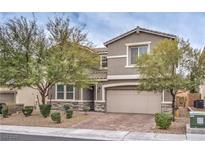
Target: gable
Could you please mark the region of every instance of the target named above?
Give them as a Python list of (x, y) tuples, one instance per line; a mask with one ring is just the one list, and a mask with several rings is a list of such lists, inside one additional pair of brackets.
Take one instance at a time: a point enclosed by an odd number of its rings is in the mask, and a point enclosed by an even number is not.
[(120, 40), (130, 36), (134, 34), (141, 35), (139, 34), (145, 33), (143, 34), (147, 34), (151, 36), (162, 37), (162, 38), (175, 39), (176, 37), (176, 35), (166, 33), (152, 30), (139, 27), (136, 28), (131, 30), (116, 37), (104, 43), (105, 46), (107, 46)]
[(124, 37), (113, 42), (108, 45), (107, 44), (108, 52), (108, 56), (120, 55), (124, 55), (126, 51), (126, 44), (135, 43), (150, 42), (150, 49), (152, 50), (156, 44), (160, 42), (161, 40), (165, 39), (165, 37), (151, 34), (146, 33), (142, 32), (138, 33), (133, 33)]

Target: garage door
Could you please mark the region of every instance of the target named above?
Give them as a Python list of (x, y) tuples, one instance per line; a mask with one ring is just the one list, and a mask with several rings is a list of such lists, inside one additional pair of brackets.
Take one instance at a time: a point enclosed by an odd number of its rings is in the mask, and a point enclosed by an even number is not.
[(0, 102), (3, 103), (10, 104), (14, 104), (15, 102), (15, 94), (13, 93), (0, 93)]
[(138, 93), (134, 90), (107, 90), (107, 112), (111, 112), (128, 113), (136, 113), (153, 114), (161, 111), (161, 93), (147, 92), (142, 92)]

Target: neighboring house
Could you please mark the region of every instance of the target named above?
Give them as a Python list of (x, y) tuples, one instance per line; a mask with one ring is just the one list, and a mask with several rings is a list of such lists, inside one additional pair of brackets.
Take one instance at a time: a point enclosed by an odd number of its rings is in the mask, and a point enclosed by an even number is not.
[(201, 99), (205, 100), (205, 83), (201, 85), (200, 84), (200, 89)]
[(39, 95), (38, 91), (32, 88), (26, 87), (19, 89), (15, 89), (11, 90), (7, 88), (0, 88), (0, 102), (8, 104), (21, 104), (30, 105), (34, 106), (37, 101), (37, 94), (39, 98), (39, 100), (41, 100), (40, 93)]
[(164, 33), (143, 28), (137, 26), (136, 28), (123, 34), (116, 37), (104, 43), (105, 48), (96, 48), (95, 50), (100, 54), (101, 60), (100, 69), (92, 72), (91, 78), (98, 81), (96, 84), (90, 85), (90, 88), (76, 88), (70, 85), (57, 84), (51, 88), (49, 95), (49, 100), (54, 104), (61, 104), (68, 103), (72, 104), (75, 108), (81, 109), (85, 106), (89, 106), (92, 110), (97, 111), (107, 112), (128, 113), (136, 113), (153, 114), (157, 112), (170, 110), (171, 104), (171, 97), (169, 93), (164, 91), (162, 92), (148, 92), (144, 91), (138, 92), (136, 91), (136, 87), (139, 83), (140, 79), (135, 67), (135, 63), (138, 56), (145, 53), (149, 53), (153, 49), (157, 43), (166, 38), (170, 39), (174, 39), (177, 37), (175, 35)]

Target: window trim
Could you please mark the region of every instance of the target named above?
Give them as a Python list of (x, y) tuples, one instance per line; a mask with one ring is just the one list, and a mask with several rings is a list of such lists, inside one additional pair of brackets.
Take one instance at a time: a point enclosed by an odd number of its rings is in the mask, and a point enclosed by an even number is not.
[(107, 66), (108, 66), (108, 56), (107, 55), (100, 55), (100, 69), (107, 69), (109, 67), (103, 67), (102, 66), (102, 57), (105, 56), (107, 59)]
[[(56, 89), (56, 98), (58, 99), (57, 96), (58, 98), (58, 94), (59, 93), (63, 94), (63, 98), (65, 98), (65, 94), (63, 93), (65, 93), (65, 89), (63, 84), (57, 84)], [(58, 85), (63, 85), (63, 91), (59, 91), (58, 93), (58, 89)], [(63, 100), (64, 99), (60, 99), (58, 100)]]
[(144, 42), (130, 43), (125, 44), (126, 46), (126, 64), (125, 68), (132, 68), (136, 66), (135, 64), (129, 64), (129, 48), (133, 46), (143, 45), (147, 45), (148, 47), (147, 46), (148, 50), (147, 48), (147, 53), (150, 53), (150, 49), (151, 41), (147, 41), (149, 42)]
[[(75, 100), (75, 88), (73, 84), (68, 84), (73, 86), (73, 99), (67, 99), (66, 96), (67, 93), (66, 88), (66, 84), (58, 83), (59, 84), (55, 84), (55, 99), (60, 101), (64, 100), (65, 101), (71, 101)], [(58, 99), (57, 96), (57, 85), (63, 85), (64, 87), (64, 99)]]

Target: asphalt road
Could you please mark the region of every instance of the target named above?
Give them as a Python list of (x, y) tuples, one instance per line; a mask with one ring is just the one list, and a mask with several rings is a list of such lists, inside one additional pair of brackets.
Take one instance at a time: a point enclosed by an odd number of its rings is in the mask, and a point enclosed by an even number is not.
[(45, 136), (31, 135), (18, 134), (4, 133), (0, 133), (0, 141), (99, 141), (97, 140), (82, 139), (72, 138), (56, 137)]

